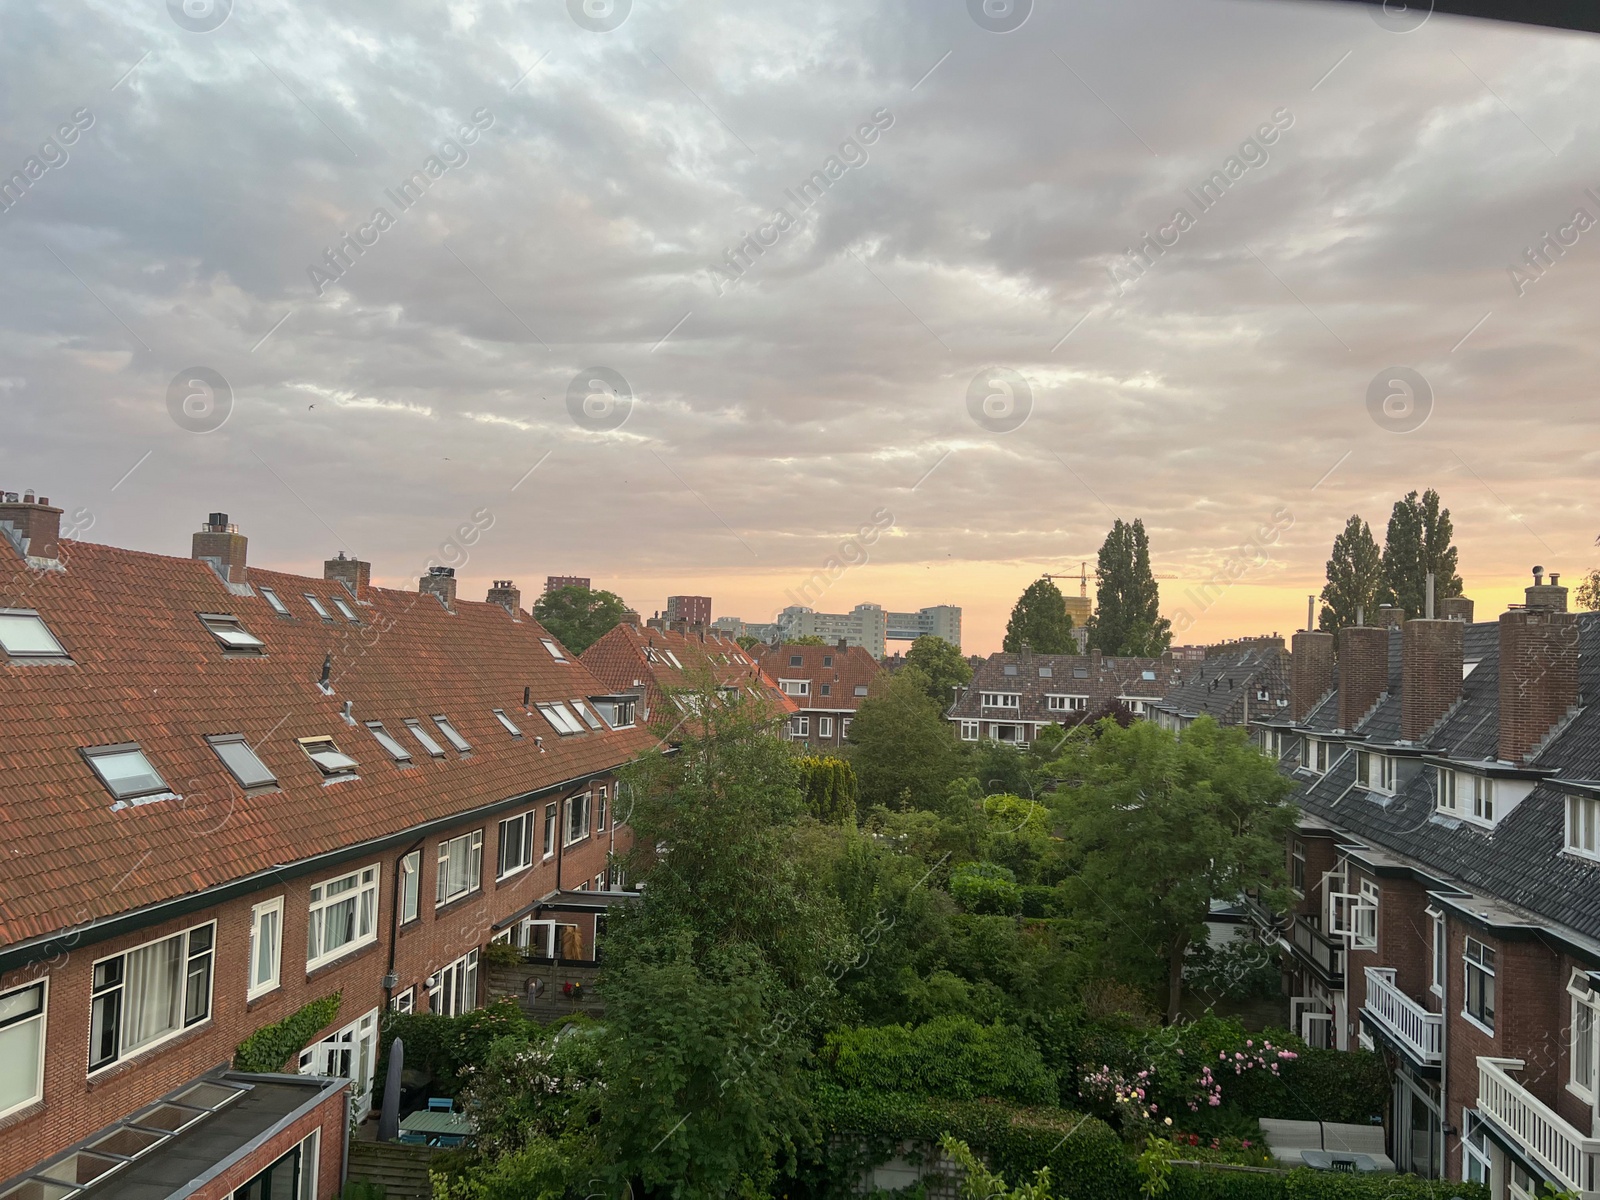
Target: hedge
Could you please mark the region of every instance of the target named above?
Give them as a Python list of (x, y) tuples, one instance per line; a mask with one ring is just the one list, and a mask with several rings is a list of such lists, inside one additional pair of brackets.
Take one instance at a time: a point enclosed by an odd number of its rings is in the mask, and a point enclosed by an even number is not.
[(332, 1023), (337, 1016), (342, 1002), (342, 993), (337, 992), (311, 1002), (282, 1020), (258, 1029), (237, 1046), (234, 1058), (234, 1069), (241, 1072), (258, 1073), (280, 1073), (290, 1058), (296, 1056), (310, 1041), (314, 1035)]
[(844, 1087), (891, 1093), (913, 1093), (955, 1100), (967, 1100), (990, 1097), (1037, 1105), (1053, 1105), (1059, 1097), (1058, 1079), (1046, 1066), (1034, 1041), (1020, 1029), (997, 1022), (986, 1026), (965, 1015), (950, 1015), (917, 1026), (895, 1025), (838, 1029), (830, 1034), (819, 1056), (834, 1080)]
[(1053, 1108), (1025, 1108), (992, 1101), (955, 1101), (837, 1086), (831, 1082), (819, 1082), (814, 1093), (815, 1107), (831, 1148), (812, 1181), (814, 1194), (846, 1194), (865, 1171), (894, 1157), (902, 1143), (918, 1143), (932, 1148), (945, 1133), (966, 1142), (997, 1173), (1014, 1182), (1030, 1179), (1039, 1166), (1048, 1166), (1056, 1193), (1078, 1200), (1127, 1200), (1138, 1195), (1138, 1179), (1119, 1137), (1106, 1124), (1093, 1117)]
[(1175, 1166), (1169, 1178), (1170, 1187), (1161, 1200), (1455, 1200), (1490, 1200), (1487, 1188), (1479, 1183), (1423, 1179), (1415, 1176), (1380, 1173), (1351, 1174), (1317, 1171), (1302, 1166), (1286, 1173), (1267, 1173)]
[(502, 1037), (515, 1037), (530, 1041), (541, 1028), (524, 1017), (515, 1000), (508, 999), (453, 1017), (434, 1014), (387, 1014), (380, 1033), (379, 1054), (379, 1075), (386, 1071), (389, 1050), (396, 1037), (403, 1039), (406, 1068), (426, 1073), (435, 1082), (436, 1094), (458, 1096), (467, 1069), (483, 1062), (492, 1043)]

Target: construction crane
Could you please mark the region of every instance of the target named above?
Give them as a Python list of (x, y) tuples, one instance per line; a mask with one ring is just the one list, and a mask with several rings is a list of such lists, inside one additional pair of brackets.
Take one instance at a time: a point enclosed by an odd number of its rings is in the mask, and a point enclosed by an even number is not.
[[(1087, 583), (1088, 577), (1086, 561), (1081, 561), (1079, 581), (1080, 585), (1080, 597), (1087, 598)], [(1045, 573), (1040, 576), (1053, 582), (1058, 579), (1071, 579), (1071, 575), (1059, 575)], [(1152, 579), (1169, 579), (1180, 578), (1180, 576), (1164, 573), (1152, 573)], [(1098, 580), (1098, 570), (1095, 576)]]

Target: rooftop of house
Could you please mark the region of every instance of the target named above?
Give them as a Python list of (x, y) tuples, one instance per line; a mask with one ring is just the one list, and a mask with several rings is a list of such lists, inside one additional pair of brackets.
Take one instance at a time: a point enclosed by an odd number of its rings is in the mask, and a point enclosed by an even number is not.
[(794, 712), (796, 707), (752, 656), (733, 639), (714, 629), (690, 627), (679, 621), (676, 627), (639, 626), (625, 622), (612, 628), (585, 651), (580, 660), (611, 689), (644, 696), (649, 710), (664, 709), (671, 693), (697, 687), (706, 677), (722, 688), (732, 688), (773, 705), (778, 712)]
[[(855, 646), (795, 644), (787, 643), (779, 646), (765, 646), (757, 649), (757, 660), (767, 675), (776, 680), (801, 710), (855, 711), (867, 696), (871, 683), (885, 668), (865, 647)], [(806, 681), (805, 694), (797, 694), (799, 690), (785, 681)]]
[(1226, 644), (1212, 649), (1202, 661), (1184, 663), (1183, 678), (1155, 705), (1158, 709), (1185, 717), (1209, 716), (1220, 722), (1238, 723), (1283, 710), (1288, 698), (1289, 653), (1269, 639)]
[(1091, 712), (1121, 697), (1153, 701), (1167, 694), (1191, 667), (1166, 656), (1158, 658), (1106, 657), (1096, 650), (1080, 655), (996, 652), (976, 666), (972, 682), (947, 711), (950, 719), (976, 719), (986, 712), (981, 701), (984, 693), (1018, 693), (1017, 720), (1060, 721), (1062, 710), (1049, 708), (1049, 696), (1087, 697), (1086, 709)]

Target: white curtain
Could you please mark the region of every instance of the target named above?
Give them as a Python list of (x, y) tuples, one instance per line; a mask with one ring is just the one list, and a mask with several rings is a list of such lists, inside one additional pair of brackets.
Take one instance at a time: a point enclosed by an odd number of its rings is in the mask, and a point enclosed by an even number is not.
[(123, 1022), (125, 1027), (120, 1055), (125, 1056), (181, 1025), (184, 937), (180, 935), (126, 954)]
[(43, 1039), (43, 1018), (34, 1018), (0, 1030), (0, 1061), (6, 1064), (5, 1069), (0, 1071), (0, 1111), (4, 1111), (35, 1098), (39, 1077), (39, 1061)]

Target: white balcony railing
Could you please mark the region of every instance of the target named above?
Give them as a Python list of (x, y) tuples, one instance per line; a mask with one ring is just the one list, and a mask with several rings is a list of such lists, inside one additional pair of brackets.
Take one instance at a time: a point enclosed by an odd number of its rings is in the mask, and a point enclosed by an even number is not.
[(1388, 968), (1367, 967), (1365, 971), (1366, 981), (1366, 1009), (1375, 1018), (1422, 1062), (1431, 1065), (1442, 1062), (1444, 1015), (1431, 1012), (1403, 992), (1395, 983), (1395, 970)]
[(1530, 1158), (1553, 1174), (1567, 1190), (1577, 1193), (1584, 1200), (1596, 1200), (1600, 1193), (1600, 1138), (1587, 1137), (1538, 1099), (1509, 1073), (1525, 1066), (1522, 1060), (1481, 1057), (1477, 1058), (1479, 1079), (1477, 1107), (1524, 1149)]

